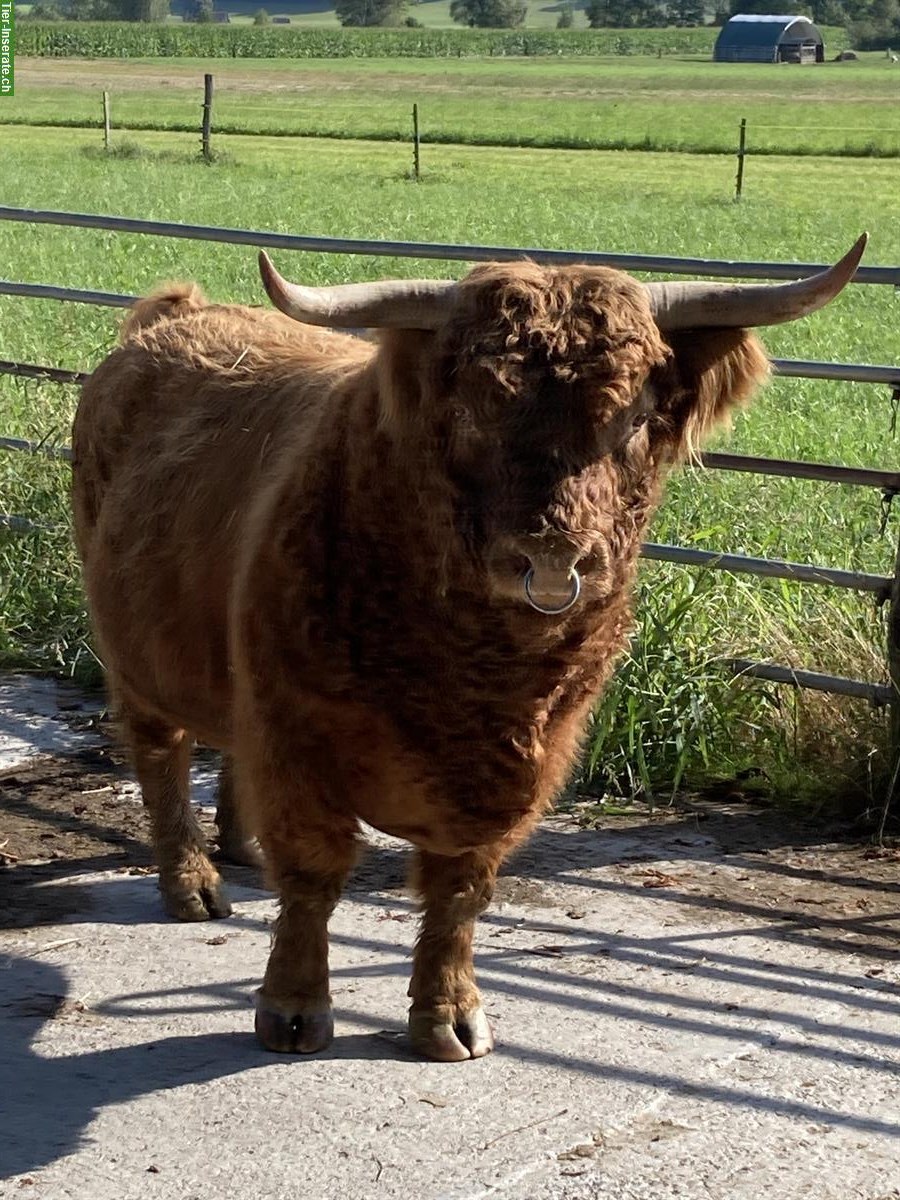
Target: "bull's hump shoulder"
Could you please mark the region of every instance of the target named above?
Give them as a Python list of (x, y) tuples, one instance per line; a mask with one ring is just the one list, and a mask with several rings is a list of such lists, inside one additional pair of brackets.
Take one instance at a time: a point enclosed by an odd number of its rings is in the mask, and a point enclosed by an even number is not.
[(211, 307), (150, 328), (131, 343), (140, 358), (149, 359), (159, 369), (168, 370), (174, 367), (198, 372), (235, 385), (255, 383), (275, 376), (284, 382), (295, 375), (298, 379), (366, 363), (373, 351), (371, 344), (328, 330), (304, 325), (269, 310), (240, 307)]

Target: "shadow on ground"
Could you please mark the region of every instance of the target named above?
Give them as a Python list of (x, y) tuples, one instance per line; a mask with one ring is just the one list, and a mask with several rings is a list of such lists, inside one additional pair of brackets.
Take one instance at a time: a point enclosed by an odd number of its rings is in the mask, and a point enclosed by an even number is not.
[[(488, 996), (506, 997), (562, 1019), (588, 1021), (599, 1029), (631, 1025), (658, 1030), (666, 1038), (679, 1034), (721, 1040), (789, 1059), (800, 1076), (841, 1069), (900, 1076), (900, 1033), (872, 1028), (868, 1017), (900, 1017), (900, 997), (876, 980), (817, 966), (770, 964), (733, 952), (726, 939), (765, 935), (766, 927), (658, 937), (587, 933), (557, 921), (539, 928), (555, 937), (556, 961), (530, 960), (522, 949), (493, 944), (490, 939), (522, 923), (501, 913), (488, 915), (478, 962), (480, 980)], [(0, 960), (0, 1010), (4, 1032), (0, 1072), (0, 1094), (13, 1098), (0, 1131), (0, 1175), (23, 1175), (76, 1151), (97, 1111), (154, 1093), (283, 1065), (286, 1060), (259, 1049), (251, 1033), (250, 999), (256, 980), (244, 978), (196, 987), (154, 987), (112, 997), (89, 1008), (71, 998), (64, 971), (38, 959), (11, 954)], [(551, 1068), (605, 1082), (618, 1080), (751, 1112), (768, 1112), (826, 1128), (900, 1137), (898, 1120), (772, 1095), (734, 1081), (698, 1081), (674, 1071), (651, 1071), (607, 1059), (605, 1039), (598, 1038), (591, 1053), (562, 1053), (508, 1030), (497, 1055), (538, 1068)], [(245, 1012), (247, 1033), (194, 1032), (111, 1048), (46, 1055), (39, 1049), (45, 1023), (142, 1022), (163, 1018), (165, 1027), (228, 1011)], [(411, 1058), (402, 1032), (378, 1028), (379, 1022), (356, 1008), (338, 1007), (336, 1018), (371, 1032), (339, 1035), (327, 1052), (289, 1060), (299, 1089), (305, 1073), (324, 1060), (392, 1061)], [(395, 943), (374, 937), (338, 935), (332, 939), (336, 951), (363, 952), (368, 965), (336, 968), (332, 976), (337, 992), (343, 980), (407, 974), (408, 962)], [(741, 990), (742, 1004), (711, 1005), (708, 993), (674, 990), (666, 981), (675, 971)], [(583, 973), (585, 962), (616, 959), (643, 973), (634, 984)], [(825, 1022), (811, 1007), (815, 1001), (833, 1002), (841, 1007), (841, 1019)], [(150, 897), (149, 879), (138, 885)], [(477, 1074), (479, 1063), (461, 1068)]]

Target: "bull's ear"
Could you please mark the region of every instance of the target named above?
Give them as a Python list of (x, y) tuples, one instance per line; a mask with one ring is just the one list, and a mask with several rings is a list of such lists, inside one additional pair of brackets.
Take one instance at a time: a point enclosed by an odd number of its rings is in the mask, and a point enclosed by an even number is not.
[(668, 334), (667, 338), (674, 355), (654, 384), (657, 395), (654, 424), (662, 455), (670, 461), (678, 461), (695, 456), (712, 430), (728, 422), (734, 409), (746, 403), (769, 376), (770, 364), (761, 343), (752, 332), (740, 329), (686, 331)]

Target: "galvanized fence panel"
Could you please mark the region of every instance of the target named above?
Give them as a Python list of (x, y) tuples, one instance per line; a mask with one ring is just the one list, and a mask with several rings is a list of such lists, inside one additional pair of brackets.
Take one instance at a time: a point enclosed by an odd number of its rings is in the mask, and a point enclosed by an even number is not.
[[(86, 214), (0, 206), (0, 220), (143, 234), (257, 247), (334, 254), (352, 254), (470, 262), (530, 260), (544, 264), (588, 264), (609, 266), (628, 271), (696, 276), (755, 279), (798, 279), (825, 269), (833, 264), (760, 262), (633, 254), (587, 250), (570, 251), (554, 249), (334, 238), (135, 219), (97, 214)], [(860, 266), (854, 277), (855, 283), (900, 286), (900, 267)]]
[[(0, 207), (0, 220), (106, 230), (307, 252), (435, 259), (446, 261), (515, 261), (527, 258), (544, 264), (587, 263), (640, 272), (752, 279), (797, 279), (824, 269), (829, 264), (746, 262), (595, 252), (326, 238), (75, 213)], [(641, 555), (648, 559), (851, 589), (876, 595), (879, 601), (890, 601), (888, 663), (890, 686), (746, 660), (731, 660), (729, 665), (736, 674), (863, 698), (876, 705), (892, 704), (900, 749), (900, 637), (900, 553), (895, 576), (876, 575), (822, 566), (645, 542)], [(887, 498), (900, 492), (900, 472), (771, 459), (724, 453), (707, 453), (698, 461), (707, 468), (881, 488)], [(775, 373), (787, 377), (858, 382), (890, 386), (895, 401), (900, 395), (900, 366), (774, 359)], [(137, 296), (40, 284), (0, 281), (0, 294), (117, 307), (129, 307)], [(0, 361), (0, 373), (64, 384), (83, 383), (86, 373), (35, 364)], [(0, 449), (37, 453), (64, 459), (72, 457), (69, 449), (6, 436), (0, 439)], [(900, 267), (859, 267), (853, 282), (900, 287)], [(17, 533), (34, 533), (53, 528), (16, 515), (0, 514), (0, 526)]]

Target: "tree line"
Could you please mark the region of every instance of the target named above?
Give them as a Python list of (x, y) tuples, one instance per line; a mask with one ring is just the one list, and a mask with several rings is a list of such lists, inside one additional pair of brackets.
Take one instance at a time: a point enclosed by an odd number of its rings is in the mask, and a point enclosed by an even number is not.
[[(793, 15), (806, 15), (819, 24), (846, 27), (852, 44), (861, 49), (877, 49), (900, 44), (900, 0), (809, 0), (805, 3), (783, 5), (780, 0), (720, 0), (712, 13), (704, 0), (568, 0), (561, 0), (557, 7), (557, 27), (565, 30), (583, 22), (592, 28), (644, 28), (687, 27), (723, 23), (736, 13), (767, 13), (786, 6)], [(38, 0), (31, 10), (31, 17), (42, 20), (81, 20), (162, 22), (170, 15), (170, 0)], [(334, 0), (337, 19), (346, 27), (421, 25), (414, 15), (417, 0)], [(451, 0), (450, 10), (453, 21), (475, 28), (519, 28), (525, 24), (529, 0)], [(213, 21), (215, 0), (189, 0), (184, 12), (185, 20)], [(255, 19), (258, 24), (268, 23), (268, 14), (261, 9)]]

